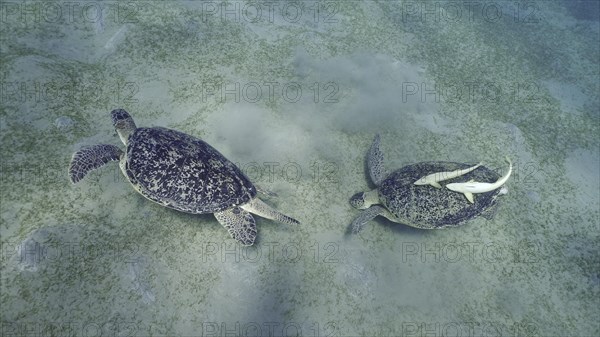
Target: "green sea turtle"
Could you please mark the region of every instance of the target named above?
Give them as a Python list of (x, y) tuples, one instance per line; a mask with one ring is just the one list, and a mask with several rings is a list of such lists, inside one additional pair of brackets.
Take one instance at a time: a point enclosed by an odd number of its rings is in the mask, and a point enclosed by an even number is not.
[(178, 131), (161, 127), (137, 128), (130, 114), (121, 108), (111, 111), (112, 122), (121, 140), (126, 146), (125, 153), (118, 146), (103, 144), (85, 147), (73, 154), (69, 169), (70, 180), (76, 184), (90, 171), (98, 168), (111, 161), (119, 161), (119, 165), (123, 173), (137, 191), (150, 200), (172, 209), (195, 214), (213, 213), (217, 220), (228, 230), (232, 237), (244, 245), (253, 245), (257, 232), (255, 221), (251, 213), (287, 224), (298, 224), (298, 221), (271, 208), (257, 197), (257, 189), (241, 170), (210, 145), (199, 139)]
[(350, 202), (353, 207), (365, 210), (351, 223), (353, 233), (359, 233), (368, 222), (378, 215), (384, 216), (391, 221), (422, 229), (434, 229), (458, 226), (478, 215), (491, 216), (498, 196), (507, 192), (506, 188), (500, 188), (487, 192), (479, 194), (473, 204), (469, 202), (462, 193), (458, 193), (446, 188), (436, 188), (428, 184), (414, 184), (419, 180), (436, 173), (455, 173), (449, 181), (455, 183), (470, 181), (499, 181), (499, 175), (484, 166), (452, 162), (422, 162), (406, 166), (387, 175), (384, 173), (383, 155), (380, 149), (380, 138), (377, 134), (367, 156), (367, 164), (370, 177), (377, 188), (368, 192), (360, 192), (351, 197)]

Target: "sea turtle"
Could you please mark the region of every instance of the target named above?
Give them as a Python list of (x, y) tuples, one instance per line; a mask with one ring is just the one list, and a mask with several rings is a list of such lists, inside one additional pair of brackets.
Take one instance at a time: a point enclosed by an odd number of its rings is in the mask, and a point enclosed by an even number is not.
[(195, 214), (213, 213), (217, 220), (228, 230), (232, 237), (244, 245), (253, 245), (257, 232), (255, 220), (250, 213), (288, 224), (298, 224), (298, 221), (273, 209), (258, 198), (256, 192), (263, 192), (253, 185), (243, 172), (214, 148), (202, 140), (178, 131), (161, 127), (137, 128), (130, 114), (121, 108), (111, 111), (112, 122), (121, 140), (126, 146), (125, 153), (118, 146), (103, 144), (85, 147), (73, 154), (69, 169), (70, 180), (76, 184), (90, 171), (98, 168), (111, 161), (119, 161), (119, 165), (123, 173), (137, 191), (150, 200), (172, 209)]
[(386, 175), (384, 172), (383, 155), (380, 149), (380, 138), (377, 134), (367, 155), (367, 164), (370, 177), (377, 188), (368, 192), (360, 192), (351, 197), (350, 202), (353, 207), (364, 210), (352, 223), (352, 233), (359, 233), (368, 222), (378, 215), (382, 215), (391, 221), (422, 229), (433, 229), (457, 226), (479, 215), (491, 217), (498, 195), (506, 193), (506, 188), (500, 188), (489, 192), (478, 194), (474, 203), (470, 203), (462, 193), (458, 193), (446, 188), (437, 188), (428, 184), (416, 184), (419, 180), (431, 174), (439, 172), (460, 170), (466, 173), (450, 179), (449, 182), (463, 182), (472, 180), (483, 181), (498, 181), (498, 174), (483, 166), (468, 164), (452, 162), (422, 162), (406, 166)]

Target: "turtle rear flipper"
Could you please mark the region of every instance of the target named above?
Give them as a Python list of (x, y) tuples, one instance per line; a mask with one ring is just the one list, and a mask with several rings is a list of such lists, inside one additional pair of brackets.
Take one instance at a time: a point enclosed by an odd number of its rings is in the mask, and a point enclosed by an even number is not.
[(255, 220), (250, 213), (239, 207), (234, 207), (220, 212), (215, 212), (214, 215), (218, 222), (229, 231), (232, 238), (240, 242), (242, 245), (249, 246), (253, 245), (257, 234), (257, 230)]
[(484, 210), (481, 214), (481, 216), (487, 220), (492, 220), (495, 216), (498, 211), (499, 205), (499, 203), (494, 203), (493, 205), (488, 208)]
[(278, 197), (278, 194), (272, 191), (262, 188), (262, 186), (259, 186), (255, 184), (256, 185), (254, 185), (258, 193), (260, 193), (265, 196), (268, 197)]
[(273, 220), (283, 223), (288, 224), (299, 224), (300, 222), (295, 219), (285, 215), (274, 209), (268, 205), (258, 198), (254, 198), (249, 203), (240, 206), (247, 211), (262, 217)]
[(378, 215), (382, 215), (388, 211), (383, 207), (378, 205), (374, 205), (361, 212), (357, 218), (353, 221), (351, 225), (353, 234), (358, 234), (366, 225), (370, 221)]
[(76, 183), (83, 179), (87, 173), (104, 165), (111, 161), (119, 161), (123, 151), (116, 146), (105, 144), (101, 144), (82, 148), (82, 149), (73, 154), (69, 168), (69, 175), (72, 182)]
[(383, 154), (380, 149), (380, 138), (379, 134), (377, 134), (368, 152), (367, 157), (368, 170), (372, 181), (376, 186), (380, 186), (381, 182), (385, 179), (384, 166), (384, 158)]

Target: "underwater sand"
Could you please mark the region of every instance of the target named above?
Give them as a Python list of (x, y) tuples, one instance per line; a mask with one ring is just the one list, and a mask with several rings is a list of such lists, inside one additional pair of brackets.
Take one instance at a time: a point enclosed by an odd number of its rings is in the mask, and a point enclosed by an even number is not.
[[(348, 1), (316, 2), (173, 1), (161, 2), (14, 2), (1, 3), (0, 207), (1, 261), (0, 315), (3, 336), (231, 336), (600, 336), (600, 263), (599, 48), (599, 5), (593, 1), (471, 2)], [(133, 190), (114, 163), (93, 172), (75, 186), (68, 181), (67, 168), (72, 153), (83, 146), (100, 143), (121, 145), (108, 116), (113, 108), (126, 108), (139, 126), (167, 126), (204, 139), (237, 164), (257, 184), (280, 195), (265, 201), (303, 223), (293, 227), (258, 218), (258, 239), (254, 247), (238, 247), (212, 215), (183, 214), (149, 202)], [(364, 157), (376, 133), (380, 133), (388, 170), (419, 161), (446, 160), (470, 163), (482, 162), (501, 173), (507, 169), (504, 156), (512, 158), (515, 170), (493, 219), (478, 218), (458, 228), (436, 231), (419, 230), (378, 218), (357, 236), (348, 235), (348, 226), (359, 213), (347, 203), (354, 193), (373, 188), (365, 173)]]

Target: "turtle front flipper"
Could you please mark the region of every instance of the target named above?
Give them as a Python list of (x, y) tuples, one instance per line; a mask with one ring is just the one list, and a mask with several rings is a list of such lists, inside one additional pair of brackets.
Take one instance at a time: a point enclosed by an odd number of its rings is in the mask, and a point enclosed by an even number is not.
[(299, 224), (299, 221), (283, 214), (274, 209), (268, 205), (258, 198), (254, 198), (249, 202), (241, 206), (241, 207), (247, 211), (265, 218), (277, 221), (282, 223), (289, 224)]
[(385, 177), (384, 168), (384, 158), (383, 154), (380, 149), (380, 137), (378, 133), (375, 137), (367, 155), (367, 161), (369, 174), (373, 183), (378, 187)]
[(73, 154), (69, 168), (69, 175), (72, 182), (76, 183), (83, 179), (87, 173), (104, 165), (111, 161), (119, 161), (123, 151), (116, 146), (104, 144), (85, 147), (83, 148)]
[(255, 220), (250, 213), (239, 207), (234, 207), (223, 211), (213, 213), (218, 222), (228, 230), (232, 238), (240, 242), (242, 245), (249, 246), (253, 245), (257, 234), (257, 230)]
[(361, 212), (357, 218), (355, 218), (351, 225), (353, 234), (358, 234), (366, 225), (370, 221), (377, 216), (386, 213), (386, 210), (383, 206), (374, 205)]

